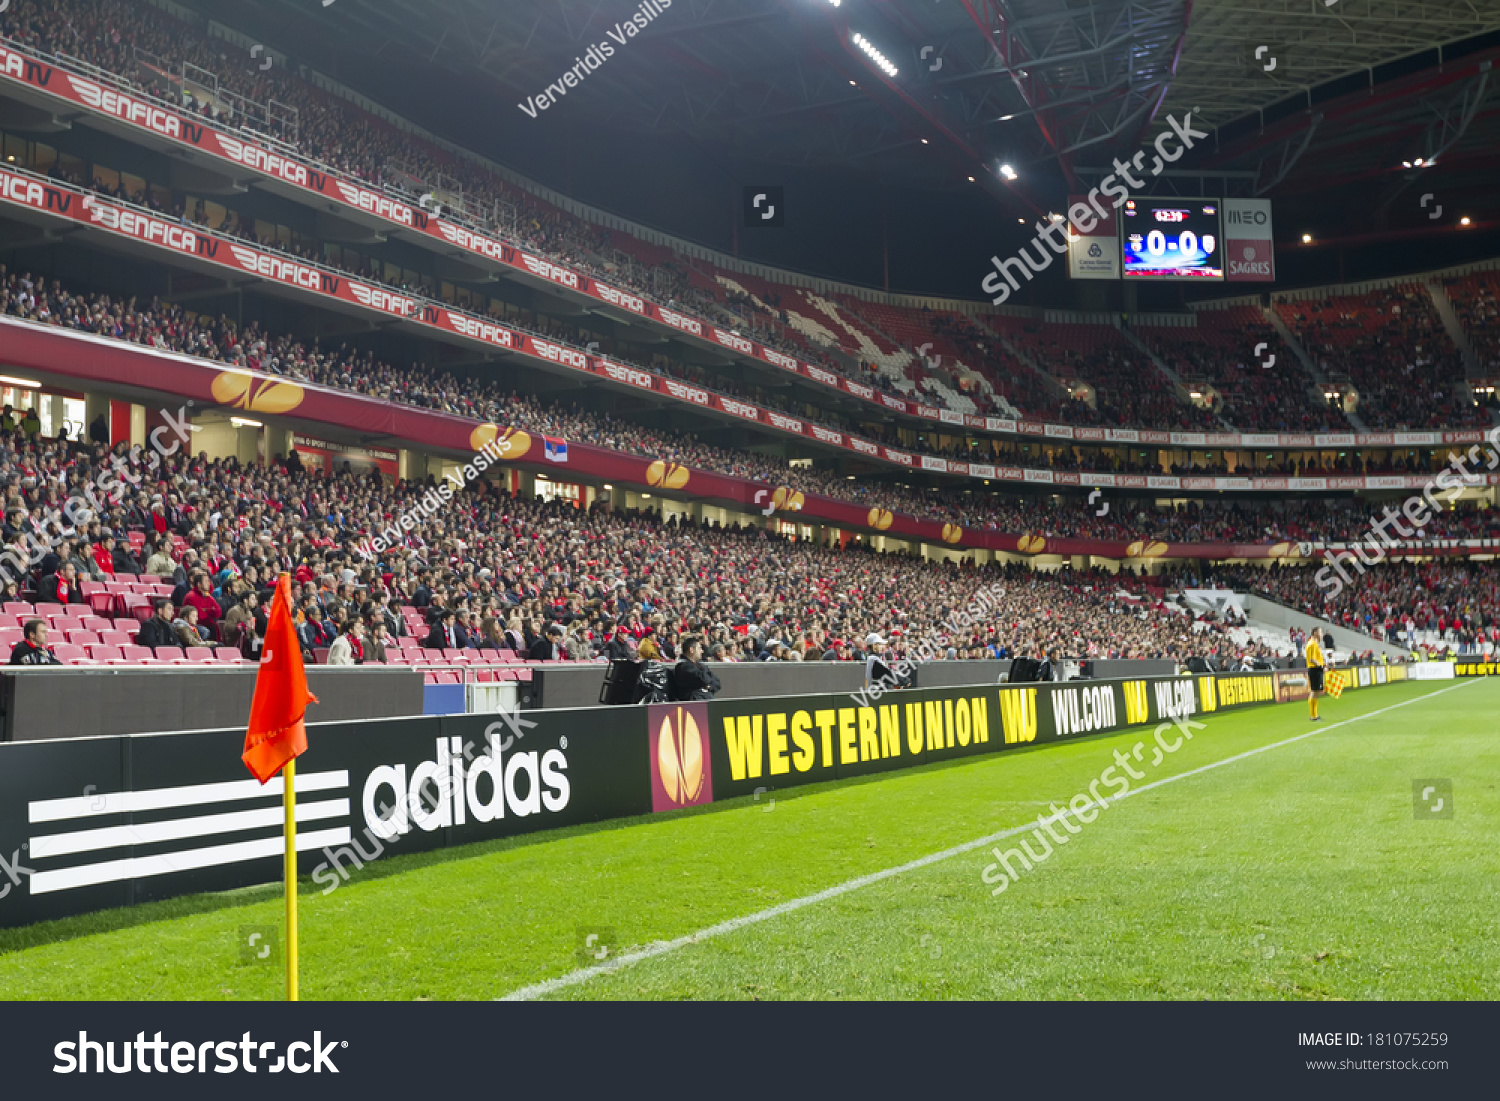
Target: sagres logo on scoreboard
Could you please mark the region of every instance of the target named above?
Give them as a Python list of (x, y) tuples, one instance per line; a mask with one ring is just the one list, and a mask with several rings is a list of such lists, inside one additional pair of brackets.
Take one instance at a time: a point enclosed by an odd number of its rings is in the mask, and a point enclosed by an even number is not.
[(709, 717), (707, 704), (701, 702), (650, 706), (648, 711), (649, 741), (653, 811), (657, 812), (710, 803), (714, 800), (710, 749), (708, 741)]

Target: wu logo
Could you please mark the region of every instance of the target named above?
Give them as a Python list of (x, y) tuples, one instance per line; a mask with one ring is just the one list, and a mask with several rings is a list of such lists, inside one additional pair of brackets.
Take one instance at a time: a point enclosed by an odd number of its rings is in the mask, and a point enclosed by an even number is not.
[(1004, 739), (1006, 744), (1028, 743), (1035, 740), (1038, 728), (1037, 713), (1037, 688), (1024, 689), (1004, 689), (999, 691)]
[(1127, 681), (1123, 686), (1128, 726), (1149, 722), (1149, 697), (1148, 686), (1145, 681)]
[(1210, 712), (1217, 709), (1216, 682), (1212, 676), (1205, 676), (1200, 678), (1200, 695), (1201, 708), (1202, 712)]

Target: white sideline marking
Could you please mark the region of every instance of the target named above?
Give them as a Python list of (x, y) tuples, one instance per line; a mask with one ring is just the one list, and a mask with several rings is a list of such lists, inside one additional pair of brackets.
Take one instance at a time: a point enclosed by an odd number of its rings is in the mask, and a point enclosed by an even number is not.
[[(526, 1001), (535, 999), (714, 937), (725, 935), (803, 908), (992, 844), (996, 842), (1036, 828), (1036, 822), (1023, 824), (886, 869), (855, 878), (822, 891), (714, 925), (702, 930), (667, 941), (657, 942), (598, 965), (576, 970), (561, 976), (517, 989), (497, 1001)], [(1107, 804), (1277, 748), (1418, 702), (1479, 682), (1478, 678), (1328, 725), (1316, 727), (1302, 734), (1244, 752), (1134, 788), (1104, 800)], [(1049, 821), (1059, 819), (1070, 812), (1065, 808), (1062, 814), (1053, 816)]]

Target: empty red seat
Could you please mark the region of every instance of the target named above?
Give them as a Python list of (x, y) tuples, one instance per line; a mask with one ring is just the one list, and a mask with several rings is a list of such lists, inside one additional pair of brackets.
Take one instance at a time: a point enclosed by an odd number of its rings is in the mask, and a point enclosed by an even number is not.
[(441, 662), (444, 658), (444, 651), (440, 649), (431, 649), (423, 647), (420, 651), (421, 656), (429, 662)]
[(150, 618), (153, 613), (153, 609), (151, 605), (143, 602), (138, 604), (127, 606), (127, 614), (132, 617), (138, 622), (144, 624), (146, 620)]
[(33, 613), (33, 608), (31, 604), (22, 602), (5, 602), (3, 605), (3, 611), (8, 614), (13, 615), (20, 615), (31, 616)]
[(39, 603), (34, 605), (34, 611), (36, 616), (49, 619), (53, 616), (67, 614), (68, 609), (65, 605), (53, 603)]
[(111, 629), (98, 632), (100, 643), (105, 645), (124, 646), (133, 644), (136, 635), (132, 632)]
[(155, 647), (155, 657), (161, 660), (168, 661), (175, 661), (184, 660), (184, 653), (182, 647), (172, 646)]
[(90, 656), (97, 661), (104, 662), (116, 662), (124, 660), (121, 651), (121, 647), (113, 645), (96, 644), (86, 647)]
[(121, 646), (121, 657), (127, 661), (139, 663), (146, 663), (155, 661), (150, 647), (131, 645)]
[(94, 615), (102, 617), (115, 615), (118, 605), (117, 595), (109, 590), (91, 592), (87, 598), (88, 604)]
[(101, 642), (96, 632), (79, 629), (65, 631), (66, 641), (71, 644), (87, 647)]
[(55, 656), (64, 664), (89, 663), (91, 660), (82, 646), (65, 643), (60, 643), (52, 648)]
[(322, 647), (324, 648), (315, 648), (313, 651), (315, 664), (326, 665), (328, 656), (330, 652), (330, 648)]
[(98, 632), (113, 629), (112, 620), (97, 615), (81, 616), (81, 629)]
[(185, 648), (185, 657), (192, 662), (210, 662), (214, 660), (214, 650), (210, 647), (190, 647)]
[(81, 618), (65, 615), (56, 615), (49, 617), (49, 625), (52, 630), (63, 633), (66, 637), (67, 631), (83, 630)]

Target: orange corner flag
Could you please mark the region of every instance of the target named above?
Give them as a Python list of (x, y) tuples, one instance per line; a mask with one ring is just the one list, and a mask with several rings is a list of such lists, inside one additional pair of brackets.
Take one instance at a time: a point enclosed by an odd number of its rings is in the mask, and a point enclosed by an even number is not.
[(306, 751), (307, 745), (304, 717), (308, 702), (319, 702), (309, 691), (300, 646), (292, 621), (289, 574), (283, 573), (278, 580), (268, 620), (242, 757), (245, 764), (263, 785), (288, 762)]

